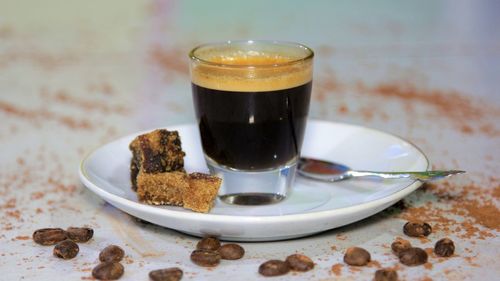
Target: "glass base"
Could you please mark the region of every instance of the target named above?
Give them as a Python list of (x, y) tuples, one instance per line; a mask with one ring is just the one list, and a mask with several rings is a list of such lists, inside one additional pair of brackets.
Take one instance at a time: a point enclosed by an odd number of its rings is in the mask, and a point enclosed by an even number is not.
[(268, 193), (240, 193), (238, 194), (232, 194), (220, 195), (219, 198), (224, 202), (229, 204), (242, 205), (264, 205), (277, 203), (286, 198), (284, 195)]
[(239, 205), (265, 205), (277, 203), (283, 200), (289, 194), (296, 170), (297, 162), (297, 158), (285, 165), (277, 168), (267, 170), (253, 171), (232, 169), (218, 164), (207, 157), (207, 164), (211, 173), (223, 179), (219, 192), (219, 197), (224, 203)]

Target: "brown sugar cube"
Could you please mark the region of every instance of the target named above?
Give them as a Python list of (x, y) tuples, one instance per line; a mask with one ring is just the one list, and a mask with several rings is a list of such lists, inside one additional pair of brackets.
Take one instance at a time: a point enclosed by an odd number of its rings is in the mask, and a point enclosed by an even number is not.
[(157, 205), (168, 205), (183, 206), (183, 195), (189, 188), (188, 178), (186, 174), (182, 172), (170, 172), (151, 174), (140, 172), (137, 178), (137, 194), (140, 201), (150, 204)]
[(183, 171), (185, 153), (182, 151), (180, 138), (177, 131), (170, 131), (163, 129), (158, 129), (151, 132), (138, 136), (130, 143), (129, 148), (133, 153), (130, 166), (132, 187), (135, 191), (137, 188), (137, 178), (140, 172), (149, 173), (158, 173), (176, 171)]
[(220, 178), (206, 174), (200, 173), (191, 173), (188, 178), (189, 186), (183, 195), (184, 208), (190, 209), (194, 211), (199, 212), (207, 213), (212, 208), (220, 186), (222, 181)]

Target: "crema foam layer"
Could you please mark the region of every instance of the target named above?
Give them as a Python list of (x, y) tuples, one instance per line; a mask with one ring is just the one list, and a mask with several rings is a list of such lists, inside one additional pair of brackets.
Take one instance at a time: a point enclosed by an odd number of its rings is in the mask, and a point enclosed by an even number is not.
[(198, 62), (191, 62), (191, 79), (194, 84), (206, 88), (217, 90), (240, 92), (249, 92), (272, 91), (281, 90), (300, 86), (312, 81), (312, 60), (297, 60), (296, 58), (286, 57), (277, 55), (261, 53), (255, 54), (244, 53), (233, 55), (214, 56), (204, 60), (210, 63)]

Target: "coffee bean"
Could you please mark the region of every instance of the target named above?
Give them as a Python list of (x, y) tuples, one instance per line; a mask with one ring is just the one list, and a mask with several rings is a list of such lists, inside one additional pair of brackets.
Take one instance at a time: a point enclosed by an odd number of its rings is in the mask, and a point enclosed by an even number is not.
[(428, 223), (422, 222), (408, 222), (404, 225), (403, 229), (404, 233), (409, 236), (414, 237), (422, 237), (427, 236), (432, 232), (432, 228), (431, 227)]
[(268, 276), (276, 276), (283, 275), (289, 272), (290, 268), (288, 263), (280, 260), (270, 260), (266, 262), (265, 262), (259, 266), (259, 270), (258, 270), (261, 275)]
[(286, 262), (287, 262), (291, 270), (306, 272), (314, 268), (314, 262), (308, 257), (304, 255), (300, 254), (292, 254), (286, 258)]
[(151, 271), (149, 274), (150, 279), (153, 281), (177, 281), (181, 280), (183, 275), (183, 271), (180, 268), (174, 267), (170, 268), (162, 269)]
[(74, 242), (70, 240), (66, 240), (59, 242), (54, 248), (53, 253), (56, 257), (64, 259), (71, 259), (75, 257), (78, 254), (79, 250), (79, 246)]
[(86, 242), (92, 238), (94, 233), (93, 229), (84, 227), (69, 227), (66, 231), (67, 235), (69, 239), (75, 242)]
[(344, 257), (344, 262), (350, 265), (357, 266), (363, 266), (369, 263), (371, 259), (370, 253), (364, 249), (362, 248), (356, 247), (352, 247), (347, 249), (345, 254)]
[(40, 229), (35, 231), (33, 234), (33, 238), (34, 242), (35, 242), (42, 245), (53, 245), (58, 243), (67, 239), (67, 235), (66, 233), (63, 229), (59, 228), (43, 228), (45, 229)]
[(102, 280), (116, 280), (120, 278), (124, 273), (124, 269), (123, 265), (118, 262), (103, 262), (98, 265), (92, 270), (92, 276), (97, 279)]
[(219, 249), (221, 245), (219, 240), (217, 238), (213, 237), (205, 237), (197, 243), (196, 249), (201, 250), (206, 250), (215, 251)]
[(412, 247), (410, 242), (407, 240), (401, 239), (397, 239), (391, 244), (391, 248), (393, 252), (397, 255), (402, 251), (408, 249)]
[(410, 248), (399, 253), (399, 259), (402, 264), (409, 266), (416, 266), (421, 265), (427, 262), (428, 256), (426, 252), (423, 249), (419, 248)]
[(232, 244), (227, 244), (223, 245), (218, 249), (218, 253), (219, 253), (222, 259), (229, 260), (235, 260), (239, 259), (243, 257), (245, 252), (243, 248), (240, 245), (231, 243)]
[(374, 281), (396, 281), (398, 280), (398, 276), (396, 271), (391, 269), (380, 269), (375, 272), (375, 274)]
[(206, 250), (194, 250), (191, 254), (190, 258), (192, 262), (200, 266), (207, 267), (212, 267), (216, 266), (220, 263), (221, 257), (219, 253), (214, 251)]
[(448, 257), (453, 255), (454, 253), (455, 248), (454, 243), (451, 239), (445, 238), (444, 238), (436, 242), (434, 249), (435, 254), (442, 257)]
[(122, 260), (125, 254), (124, 250), (118, 246), (114, 245), (110, 245), (105, 248), (100, 252), (99, 256), (99, 260), (102, 262), (118, 262)]

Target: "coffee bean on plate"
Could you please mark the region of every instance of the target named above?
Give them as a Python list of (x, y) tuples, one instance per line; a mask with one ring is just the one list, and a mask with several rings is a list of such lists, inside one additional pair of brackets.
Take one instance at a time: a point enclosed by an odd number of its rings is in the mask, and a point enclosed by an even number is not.
[(69, 239), (75, 242), (86, 242), (90, 240), (93, 236), (94, 232), (93, 229), (85, 227), (68, 227), (66, 231), (68, 238)]
[(408, 222), (404, 225), (403, 230), (403, 232), (407, 235), (413, 237), (422, 237), (427, 236), (432, 232), (432, 228), (431, 227), (428, 223), (422, 222)]
[(409, 266), (416, 266), (421, 265), (427, 262), (428, 256), (426, 252), (423, 249), (419, 248), (413, 247), (411, 248), (403, 251), (399, 253), (399, 259), (402, 264)]
[(149, 272), (149, 276), (152, 281), (177, 281), (181, 280), (183, 275), (183, 271), (179, 268), (175, 267), (171, 267), (173, 268), (168, 268), (156, 270)]
[(190, 258), (192, 262), (200, 266), (207, 267), (212, 267), (216, 266), (220, 263), (221, 257), (219, 253), (215, 251), (205, 250), (194, 250), (191, 254)]
[(434, 253), (439, 256), (442, 257), (448, 257), (454, 254), (455, 247), (454, 243), (451, 239), (447, 238), (444, 238), (436, 242), (434, 249)]
[(345, 254), (344, 257), (344, 262), (348, 264), (348, 265), (359, 266), (363, 266), (369, 263), (371, 259), (370, 253), (364, 249), (359, 247), (352, 247), (347, 249)]
[(54, 248), (53, 253), (56, 257), (64, 259), (71, 259), (75, 257), (78, 254), (79, 250), (79, 246), (74, 242), (70, 240), (66, 240), (59, 242)]
[(380, 269), (375, 272), (374, 281), (396, 281), (398, 280), (398, 276), (396, 271), (392, 269)]
[(289, 272), (290, 268), (288, 263), (280, 260), (270, 260), (266, 262), (265, 262), (259, 266), (259, 273), (264, 276), (276, 276), (283, 275)]
[(102, 280), (116, 280), (120, 278), (124, 273), (124, 268), (122, 264), (118, 262), (103, 262), (98, 265), (92, 270), (92, 276), (97, 279)]
[(99, 260), (102, 262), (118, 262), (122, 260), (125, 254), (124, 250), (120, 247), (115, 245), (109, 245), (100, 252), (99, 256)]
[(34, 232), (33, 235), (33, 241), (41, 245), (53, 245), (58, 243), (67, 239), (67, 234), (63, 229), (59, 228), (42, 228), (44, 229), (39, 229)]
[(286, 262), (287, 262), (291, 270), (297, 271), (301, 271), (303, 272), (308, 271), (314, 268), (314, 262), (308, 257), (304, 255), (300, 254), (292, 254), (286, 258)]
[(220, 253), (221, 259), (230, 260), (235, 260), (239, 259), (243, 257), (245, 252), (243, 248), (239, 245), (238, 244), (230, 243), (231, 244), (226, 244), (221, 246), (218, 250), (219, 255)]
[(397, 255), (402, 251), (408, 249), (412, 247), (410, 242), (407, 240), (402, 239), (398, 238), (391, 244), (391, 248), (393, 252)]
[(197, 243), (196, 249), (201, 250), (207, 250), (214, 251), (218, 250), (221, 245), (219, 240), (217, 238), (213, 237), (205, 237)]

